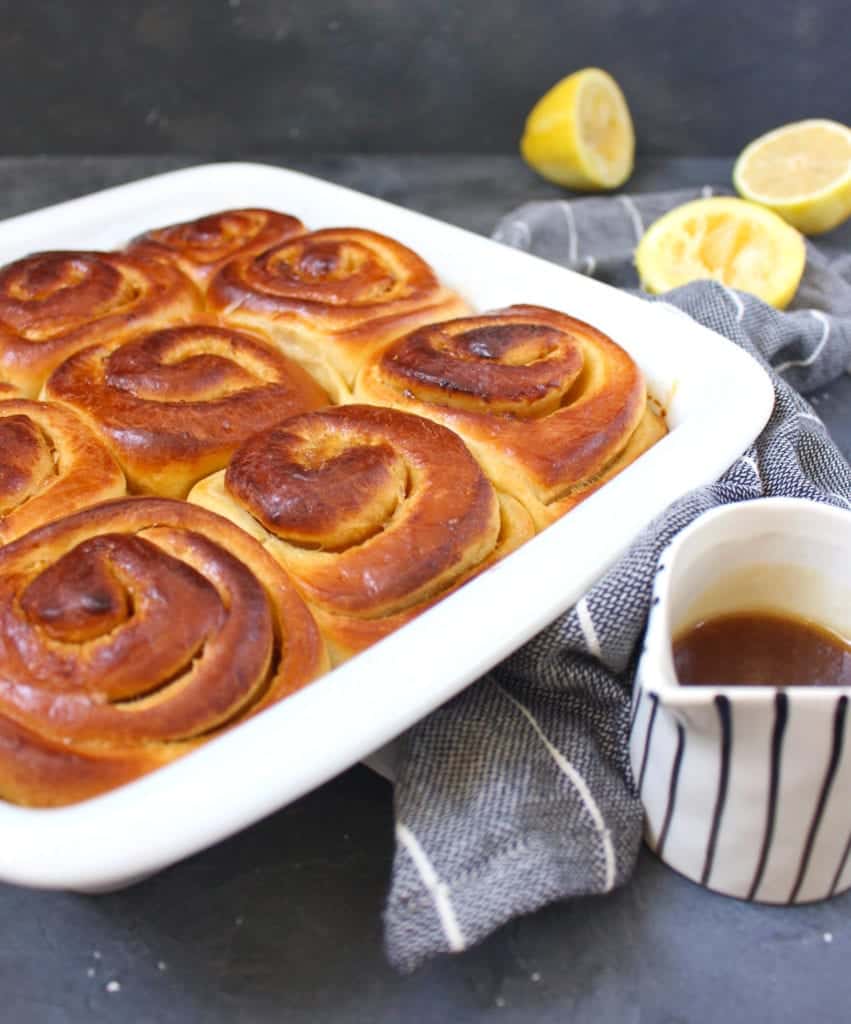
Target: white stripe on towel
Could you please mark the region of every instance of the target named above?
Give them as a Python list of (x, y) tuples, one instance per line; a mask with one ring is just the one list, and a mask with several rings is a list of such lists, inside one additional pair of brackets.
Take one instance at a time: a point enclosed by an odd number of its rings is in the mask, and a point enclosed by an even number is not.
[(727, 286), (725, 285), (721, 285), (733, 303), (736, 309), (736, 322), (742, 322), (745, 310), (742, 301), (736, 292)]
[(509, 244), (515, 247), (521, 247), (528, 250), (531, 243), (531, 232), (528, 224), (522, 221), (515, 221), (510, 225), (514, 236), (509, 240)]
[(583, 597), (577, 602), (576, 609), (577, 615), (586, 645), (590, 654), (597, 658), (601, 658), (601, 648), (594, 624), (585, 597)]
[(739, 461), (743, 462), (751, 468), (762, 489), (762, 478), (757, 464), (754, 458), (744, 455), (740, 457)]
[(817, 415), (802, 411), (796, 413), (796, 419), (803, 419), (811, 421), (816, 424), (821, 428), (824, 429), (824, 423)]
[(451, 951), (458, 952), (465, 949), (466, 943), (455, 913), (447, 885), (440, 879), (427, 855), (411, 830), (403, 824), (397, 823), (395, 832), (398, 841), (404, 846), (411, 858), (425, 887), (433, 899), (436, 911)]
[(615, 878), (615, 853), (610, 832), (606, 825), (601, 812), (585, 780), (559, 750), (551, 743), (530, 711), (525, 706), (503, 689), (504, 694), (526, 718), (559, 768), (576, 790), (600, 837), (605, 863), (604, 893), (613, 889)]
[(560, 201), (559, 206), (563, 213), (568, 230), (568, 259), (571, 265), (575, 265), (578, 260), (578, 235), (574, 215), (572, 210), (568, 201)]
[(783, 363), (774, 368), (778, 373), (792, 367), (803, 367), (811, 365), (820, 355), (830, 335), (830, 323), (823, 313), (819, 311), (810, 309), (810, 314), (818, 320), (822, 327), (822, 332), (819, 340), (816, 346), (809, 356), (800, 360), (790, 360)]
[(644, 233), (644, 228), (641, 216), (632, 199), (626, 195), (621, 195), (617, 197), (622, 204), (629, 215), (635, 232), (637, 242), (640, 241)]

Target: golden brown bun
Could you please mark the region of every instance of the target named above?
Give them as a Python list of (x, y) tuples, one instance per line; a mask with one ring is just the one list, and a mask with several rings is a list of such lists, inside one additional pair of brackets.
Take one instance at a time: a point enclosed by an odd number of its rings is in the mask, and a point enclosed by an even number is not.
[(360, 372), (354, 388), (356, 399), (406, 409), (437, 420), (461, 434), (497, 487), (517, 497), (529, 510), (539, 530), (567, 511), (656, 442), (666, 431), (664, 421), (648, 408), (645, 382), (640, 370), (628, 354), (603, 333), (572, 317), (542, 307), (514, 306), (505, 309), (416, 329), (378, 354)]
[(226, 327), (213, 317), (197, 317), (189, 325), (118, 335), (75, 354), (54, 372), (45, 387), (45, 396), (74, 408), (102, 435), (124, 468), (133, 491), (183, 498), (195, 481), (226, 465), (231, 455), (246, 439), (289, 415), (326, 406), (329, 397), (305, 370), (279, 352), (265, 335)]
[(199, 309), (200, 297), (194, 285), (179, 270), (165, 263), (121, 253), (56, 251), (32, 255), (0, 268), (0, 379), (17, 387), (25, 397), (36, 397), (51, 371), (68, 356), (115, 330), (130, 328), (152, 328), (184, 319)]
[(256, 254), (292, 236), (306, 232), (306, 228), (297, 218), (271, 210), (258, 208), (243, 208), (221, 211), (189, 221), (152, 230), (133, 240), (128, 247), (129, 252), (147, 255), (173, 262), (204, 291), (211, 277), (226, 263), (235, 257)]
[(534, 532), (529, 516), (515, 500), (496, 493), (461, 440), (437, 423), (392, 409), (347, 405), (293, 418), (252, 439), (238, 451), (227, 470), (198, 483), (188, 499), (222, 513), (259, 539), (290, 573), (313, 610), (337, 662), (377, 641), (528, 539)]
[(93, 504), (126, 493), (123, 473), (106, 446), (73, 412), (53, 404), (23, 399), (0, 400), (0, 543), (6, 543), (47, 522)]
[(152, 770), (198, 745), (206, 738), (305, 686), (328, 666), (316, 624), (284, 572), (255, 541), (226, 520), (186, 503), (163, 499), (123, 498), (90, 508), (44, 526), (0, 550), (0, 798), (32, 806), (54, 806), (82, 800)]
[(209, 305), (237, 324), (266, 327), (285, 352), (309, 366), (337, 401), (345, 398), (359, 368), (368, 356), (390, 340), (419, 325), (467, 313), (467, 307), (460, 297), (440, 284), (430, 267), (416, 254), (392, 238), (370, 231), (353, 228), (334, 228), (302, 235), (255, 256), (241, 257), (224, 266), (211, 283), (207, 297)]

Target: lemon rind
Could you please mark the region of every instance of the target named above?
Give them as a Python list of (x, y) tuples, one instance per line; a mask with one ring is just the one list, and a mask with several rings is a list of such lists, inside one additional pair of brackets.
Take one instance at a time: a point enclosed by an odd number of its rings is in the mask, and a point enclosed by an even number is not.
[[(527, 116), (520, 144), (521, 155), (530, 167), (546, 179), (576, 191), (609, 191), (619, 187), (629, 178), (634, 167), (635, 135), (634, 126), (625, 95), (615, 79), (604, 69), (593, 66), (577, 70), (553, 85), (537, 102)], [(614, 96), (624, 134), (627, 152), (623, 160), (613, 163), (597, 152), (582, 133), (580, 113), (583, 91), (594, 82), (602, 85)], [(570, 161), (566, 166), (560, 163), (564, 156), (547, 154), (549, 159), (542, 156), (541, 149), (546, 153), (549, 147), (541, 146), (540, 139), (546, 132), (533, 126), (538, 108), (558, 89), (567, 90), (570, 117), (564, 119), (572, 125)]]

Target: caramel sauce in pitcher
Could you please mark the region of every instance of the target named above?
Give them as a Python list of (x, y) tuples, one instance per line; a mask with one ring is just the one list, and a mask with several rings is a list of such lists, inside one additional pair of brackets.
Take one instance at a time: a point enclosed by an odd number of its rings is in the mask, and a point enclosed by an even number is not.
[(851, 643), (825, 627), (807, 620), (770, 612), (748, 611), (722, 615), (701, 621), (675, 637), (673, 645), (674, 664), (679, 682), (684, 685), (851, 686)]

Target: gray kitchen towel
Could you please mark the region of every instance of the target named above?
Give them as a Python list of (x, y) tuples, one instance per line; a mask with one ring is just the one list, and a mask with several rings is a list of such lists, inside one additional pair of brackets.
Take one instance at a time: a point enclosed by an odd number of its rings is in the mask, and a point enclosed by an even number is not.
[[(851, 469), (800, 392), (813, 392), (851, 367), (851, 258), (833, 258), (810, 245), (806, 274), (792, 311), (778, 312), (751, 296), (710, 281), (690, 284), (661, 299), (745, 349), (771, 372), (776, 394), (774, 413), (762, 434), (718, 481), (681, 497), (642, 532), (624, 557), (574, 607), (482, 679), (410, 730), (403, 741), (395, 788), (396, 842), (392, 881), (385, 914), (387, 956), (398, 969), (408, 972), (436, 953), (463, 950), (512, 917), (565, 897), (606, 893), (631, 877), (641, 839), (642, 815), (628, 761), (627, 740), (631, 685), (658, 555), (675, 533), (716, 505), (773, 495), (799, 496), (851, 508)], [(494, 238), (620, 286), (637, 287), (632, 250), (646, 227), (667, 210), (710, 189), (700, 191), (531, 203), (510, 214), (498, 225)], [(523, 301), (523, 295), (506, 295), (506, 303)]]

